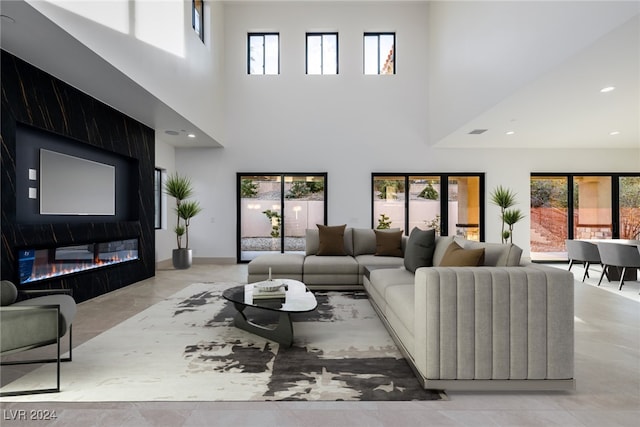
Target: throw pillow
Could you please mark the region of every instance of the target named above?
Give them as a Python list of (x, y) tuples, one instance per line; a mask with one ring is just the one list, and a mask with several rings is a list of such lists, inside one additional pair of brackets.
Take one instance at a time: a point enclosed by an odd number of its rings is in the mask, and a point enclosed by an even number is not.
[(319, 232), (319, 244), (318, 251), (316, 255), (321, 256), (347, 255), (344, 246), (344, 233), (346, 226), (346, 224), (338, 226), (325, 226), (317, 223), (317, 225)]
[(435, 229), (423, 230), (416, 227), (411, 231), (406, 245), (404, 257), (404, 263), (405, 269), (414, 273), (417, 268), (422, 267), (428, 267), (433, 265), (432, 261), (435, 248)]
[(483, 265), (485, 252), (484, 248), (476, 249), (464, 249), (455, 242), (452, 242), (447, 249), (439, 266), (478, 266)]
[(376, 247), (375, 256), (384, 256), (401, 257), (403, 256), (402, 245), (402, 230), (396, 231), (390, 231), (374, 230), (376, 239)]

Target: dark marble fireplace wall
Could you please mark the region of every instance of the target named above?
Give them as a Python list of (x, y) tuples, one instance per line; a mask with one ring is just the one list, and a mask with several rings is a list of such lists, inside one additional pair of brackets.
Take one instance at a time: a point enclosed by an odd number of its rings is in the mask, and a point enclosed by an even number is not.
[[(154, 210), (153, 178), (154, 164), (154, 130), (140, 123), (8, 53), (1, 50), (1, 140), (2, 146), (1, 175), (2, 229), (1, 262), (1, 278), (19, 282), (16, 248), (59, 246), (70, 244), (133, 238), (139, 238), (139, 260), (119, 265), (49, 280), (28, 288), (72, 288), (77, 301), (83, 301), (153, 276), (155, 269), (155, 255), (153, 214)], [(54, 133), (75, 141), (131, 159), (131, 163), (137, 166), (137, 176), (132, 180), (130, 191), (133, 196), (126, 219), (90, 218), (84, 221), (69, 217), (55, 216), (45, 222), (25, 220), (16, 216), (16, 182), (28, 179), (28, 171), (16, 170), (16, 129), (19, 124)]]

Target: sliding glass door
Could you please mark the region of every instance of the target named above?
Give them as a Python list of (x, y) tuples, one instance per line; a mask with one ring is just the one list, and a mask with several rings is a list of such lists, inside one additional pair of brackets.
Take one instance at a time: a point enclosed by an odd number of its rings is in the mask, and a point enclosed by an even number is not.
[(620, 227), (619, 234), (621, 239), (640, 240), (640, 176), (620, 176), (618, 180), (619, 220)]
[(455, 235), (476, 241), (484, 239), (484, 173), (444, 174), (404, 174), (372, 173), (372, 227), (379, 229), (392, 228), (403, 229), (407, 235), (414, 228), (426, 229), (433, 228), (440, 235)]
[(238, 231), (237, 256), (238, 262), (247, 262), (264, 253), (305, 252), (305, 233), (307, 228), (326, 223), (326, 174), (305, 174), (295, 173), (283, 174), (275, 173), (263, 174), (241, 173), (237, 175), (238, 201)]
[(530, 183), (531, 187), (531, 225), (530, 236), (532, 261), (563, 261), (567, 260), (565, 239), (640, 239), (640, 173), (616, 174), (596, 173), (598, 174), (532, 174)]

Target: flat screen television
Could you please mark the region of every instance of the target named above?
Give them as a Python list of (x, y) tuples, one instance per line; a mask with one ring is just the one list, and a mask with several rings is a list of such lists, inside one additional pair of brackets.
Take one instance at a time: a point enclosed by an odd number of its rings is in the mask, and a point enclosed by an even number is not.
[(115, 204), (116, 196), (115, 167), (110, 165), (45, 149), (40, 149), (40, 215), (93, 215), (114, 216), (116, 208)]

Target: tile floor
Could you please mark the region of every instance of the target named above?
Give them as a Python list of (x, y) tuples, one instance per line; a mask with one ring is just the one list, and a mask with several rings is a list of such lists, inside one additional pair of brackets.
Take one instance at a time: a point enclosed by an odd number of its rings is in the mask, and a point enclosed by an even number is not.
[[(576, 280), (575, 312), (576, 318), (576, 369), (577, 387), (574, 392), (521, 392), (517, 393), (449, 392), (449, 401), (427, 402), (164, 402), (27, 403), (0, 402), (0, 423), (3, 427), (16, 426), (224, 426), (452, 426), (636, 426), (640, 417), (640, 302)], [(159, 270), (153, 278), (80, 304), (74, 328), (74, 345), (78, 345), (96, 335), (192, 283), (204, 281), (246, 281), (246, 265), (194, 265), (190, 270)], [(21, 374), (20, 369), (3, 367), (2, 384)], [(36, 411), (55, 411), (56, 419), (48, 422), (29, 418), (44, 414)], [(630, 281), (627, 292), (637, 291), (640, 283)], [(574, 275), (581, 280), (582, 270), (575, 268)], [(601, 286), (612, 287), (617, 285), (605, 283)], [(25, 416), (27, 421), (15, 419)]]

